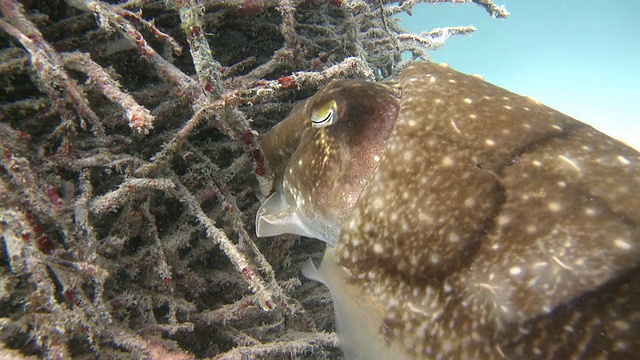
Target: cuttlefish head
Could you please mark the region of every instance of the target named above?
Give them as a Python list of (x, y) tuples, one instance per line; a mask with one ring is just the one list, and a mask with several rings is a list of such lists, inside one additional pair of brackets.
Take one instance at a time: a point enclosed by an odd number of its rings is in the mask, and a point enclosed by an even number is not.
[(340, 80), (331, 83), (312, 97), (297, 106), (287, 118), (276, 126), (266, 137), (262, 143), (265, 154), (275, 173), (275, 191), (263, 204), (257, 213), (256, 224), (257, 235), (261, 237), (283, 234), (294, 234), (319, 239), (335, 246), (343, 222), (378, 164), (397, 118), (400, 105), (397, 92), (392, 83), (381, 84), (352, 80)]

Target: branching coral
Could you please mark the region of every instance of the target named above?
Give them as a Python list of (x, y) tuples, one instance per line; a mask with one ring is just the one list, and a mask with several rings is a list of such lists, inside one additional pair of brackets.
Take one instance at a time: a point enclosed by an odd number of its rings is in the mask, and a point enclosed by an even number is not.
[[(441, 44), (433, 39), (471, 32), (473, 27), (444, 28), (419, 35), (406, 33), (394, 17), (420, 3), (472, 1), (392, 1), (196, 0), (107, 2), (88, 0), (20, 4), (17, 0), (0, 1), (0, 104), (0, 201), (0, 227), (3, 243), (0, 273), (0, 357), (35, 356), (53, 358), (94, 355), (112, 358), (188, 359), (213, 357), (222, 359), (295, 357), (334, 358), (340, 355), (333, 330), (330, 297), (320, 285), (299, 279), (300, 263), (321, 252), (321, 246), (287, 237), (262, 242), (253, 237), (252, 222), (259, 197), (271, 189), (272, 176), (259, 144), (260, 135), (285, 115), (294, 104), (333, 79), (352, 77), (378, 79), (393, 74), (404, 65), (401, 55), (406, 51), (414, 58), (427, 58), (427, 51)], [(505, 17), (506, 11), (489, 1), (474, 0), (494, 17)]]

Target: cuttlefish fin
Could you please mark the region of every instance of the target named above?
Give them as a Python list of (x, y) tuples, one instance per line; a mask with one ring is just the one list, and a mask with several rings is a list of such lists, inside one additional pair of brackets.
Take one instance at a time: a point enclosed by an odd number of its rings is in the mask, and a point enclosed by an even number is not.
[(316, 266), (313, 262), (312, 259), (308, 259), (308, 260), (305, 264), (302, 270), (303, 275), (307, 278), (321, 283), (328, 287), (329, 286), (324, 278), (324, 277), (321, 272)]
[(289, 206), (281, 194), (282, 193), (276, 191), (263, 203), (257, 212), (256, 219), (256, 233), (258, 237), (265, 237), (274, 236), (282, 234), (291, 234), (314, 238), (319, 238), (319, 234), (317, 234), (305, 225), (296, 211)]
[(408, 359), (407, 354), (399, 347), (397, 343), (388, 345), (380, 333), (383, 315), (379, 309), (372, 300), (358, 285), (348, 282), (346, 270), (336, 263), (333, 252), (335, 248), (328, 246), (319, 270), (310, 259), (303, 269), (303, 275), (309, 279), (321, 282), (329, 288), (334, 305), (336, 330), (339, 336), (340, 345), (347, 360), (369, 360)]

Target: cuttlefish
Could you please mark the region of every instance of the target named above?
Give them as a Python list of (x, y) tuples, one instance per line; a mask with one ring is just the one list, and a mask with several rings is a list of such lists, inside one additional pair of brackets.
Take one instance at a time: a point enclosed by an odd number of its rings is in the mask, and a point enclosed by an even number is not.
[(304, 273), (328, 286), (335, 304), (337, 333), (347, 359), (499, 359), (638, 358), (640, 354), (640, 153), (585, 124), (539, 103), (448, 67), (427, 62), (414, 63), (393, 79), (377, 83), (354, 80), (334, 81), (292, 110), (291, 114), (268, 133), (262, 143), (268, 161), (275, 173), (275, 189), (258, 211), (256, 222), (257, 235), (297, 234), (325, 241), (328, 245), (320, 268), (309, 265)]

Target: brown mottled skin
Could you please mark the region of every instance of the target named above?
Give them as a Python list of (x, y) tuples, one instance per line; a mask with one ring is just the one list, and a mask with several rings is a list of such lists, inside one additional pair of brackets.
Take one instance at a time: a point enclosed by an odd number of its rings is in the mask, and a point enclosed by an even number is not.
[[(375, 328), (383, 345), (399, 350), (406, 358), (523, 359), (609, 358), (613, 359), (640, 358), (640, 153), (584, 124), (530, 99), (440, 65), (426, 62), (413, 64), (395, 79), (377, 84), (355, 81), (335, 81), (295, 109), (290, 116), (268, 134), (263, 143), (266, 155), (277, 176), (276, 190), (295, 211), (304, 213), (303, 223), (323, 223), (327, 236), (317, 236), (335, 246), (332, 257), (350, 289), (371, 303), (380, 319)], [(320, 129), (309, 126), (310, 110), (335, 98), (339, 112), (336, 123)], [(357, 358), (358, 347), (346, 354)]]

